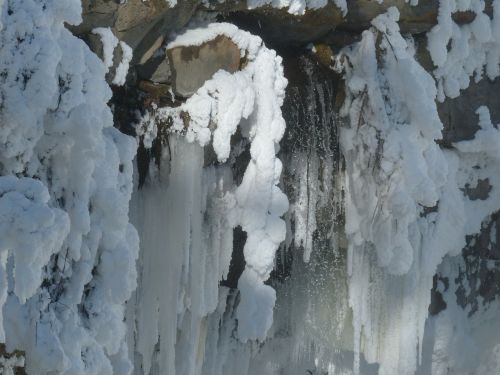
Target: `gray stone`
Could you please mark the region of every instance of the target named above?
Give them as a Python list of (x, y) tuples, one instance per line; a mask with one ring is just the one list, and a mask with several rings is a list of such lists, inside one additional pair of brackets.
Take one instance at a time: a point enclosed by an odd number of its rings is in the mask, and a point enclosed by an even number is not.
[(145, 63), (136, 66), (138, 78), (144, 80), (148, 80), (157, 83), (171, 83), (171, 71), (168, 59), (164, 56), (157, 56), (150, 59)]
[(102, 43), (100, 35), (90, 33), (90, 34), (87, 35), (87, 43), (90, 49), (102, 60), (104, 60), (103, 51), (103, 43)]
[[(120, 63), (123, 59), (123, 53), (122, 48), (119, 43), (113, 51), (113, 56), (112, 65), (108, 68), (108, 72), (106, 74), (106, 81), (111, 85), (116, 72), (116, 69)], [(91, 50), (102, 60), (104, 60), (103, 44), (99, 35), (91, 33), (87, 35), (87, 42)]]
[(167, 50), (167, 55), (169, 59), (172, 72), (172, 80), (174, 91), (177, 95), (184, 97), (189, 97), (197, 90), (218, 71), (222, 69), (232, 73), (238, 70), (240, 66), (240, 51), (238, 46), (228, 38), (224, 36), (219, 36), (213, 40), (205, 43), (199, 46), (177, 47)]
[(460, 97), (453, 99), (446, 99), (443, 103), (439, 103), (438, 106), (440, 117), (444, 125), (443, 138), (443, 143), (447, 146), (452, 144), (450, 143), (474, 138), (474, 135), (479, 128), (478, 123), (479, 119), (475, 111), (481, 106), (484, 105), (488, 107), (490, 111), (493, 124), (500, 124), (500, 79), (497, 79), (493, 82), (485, 78), (478, 83), (471, 81), (469, 88), (461, 92)]
[(156, 40), (152, 42), (151, 46), (143, 51), (142, 55), (140, 57), (137, 53), (136, 56), (136, 61), (138, 61), (138, 64), (143, 64), (147, 62), (162, 45), (165, 39), (163, 35), (159, 35)]
[[(134, 51), (134, 62), (142, 61), (143, 62), (148, 59), (144, 55), (149, 53), (152, 54), (151, 49), (155, 49), (159, 48), (158, 41), (163, 34), (159, 29), (158, 25), (162, 23), (162, 19), (169, 13), (176, 13), (175, 9), (170, 9), (167, 2), (163, 0), (155, 0), (144, 2), (141, 0), (130, 0), (118, 9), (116, 22), (114, 26), (118, 38), (128, 44)], [(145, 39), (149, 36), (147, 43), (138, 48)], [(162, 39), (159, 44), (161, 45)]]

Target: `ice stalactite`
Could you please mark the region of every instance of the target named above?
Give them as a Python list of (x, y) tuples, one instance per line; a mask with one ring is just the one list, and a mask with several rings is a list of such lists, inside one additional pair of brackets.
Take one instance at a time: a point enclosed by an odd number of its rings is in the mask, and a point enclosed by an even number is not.
[[(281, 217), (288, 207), (288, 201), (278, 187), (282, 164), (276, 156), (285, 125), (280, 110), (286, 85), (280, 59), (275, 52), (266, 48), (260, 39), (229, 24), (211, 24), (203, 28), (189, 30), (170, 43), (167, 48), (198, 45), (223, 35), (231, 39), (240, 49), (246, 64), (234, 74), (219, 71), (178, 108), (157, 108), (153, 116), (147, 114), (137, 126), (138, 134), (146, 146), (160, 133), (161, 122), (170, 124), (170, 146), (165, 148), (158, 177), (137, 194), (138, 210), (137, 222), (143, 241), (142, 274), (138, 297), (148, 299), (138, 303), (136, 350), (142, 358), (142, 372), (157, 371), (170, 374), (197, 374), (195, 363), (203, 363), (207, 324), (219, 303), (219, 292), (224, 300), (228, 294), (218, 285), (227, 275), (233, 247), (232, 230), (239, 225), (246, 234), (244, 249), (245, 268), (238, 282), (238, 301), (236, 312), (238, 338), (242, 341), (263, 340), (272, 323), (275, 291), (265, 283), (273, 269), (276, 250), (285, 237), (285, 224)], [(231, 171), (237, 152), (231, 153), (231, 138), (238, 130), (244, 147), (248, 145), (250, 159), (239, 184), (234, 183)], [(219, 165), (204, 168), (203, 147), (210, 143), (218, 159)], [(168, 293), (157, 288), (162, 285), (169, 285)], [(165, 263), (173, 267), (167, 272), (161, 268)], [(182, 329), (183, 335), (177, 336), (177, 329)], [(162, 209), (155, 208), (159, 204), (167, 205)], [(167, 149), (173, 150), (168, 157)]]
[(132, 190), (132, 162), (136, 147), (135, 140), (122, 134), (113, 127), (112, 113), (107, 105), (112, 93), (105, 81), (105, 66), (80, 39), (73, 36), (65, 27), (65, 23), (76, 24), (81, 21), (81, 4), (78, 0), (61, 2), (27, 1), (1, 1), (0, 64), (1, 68), (0, 87), (1, 104), (0, 119), (0, 176), (1, 293), (3, 325), (7, 350), (19, 350), (25, 352), (27, 373), (92, 374), (129, 373), (131, 366), (125, 344), (124, 305), (136, 283), (135, 264), (138, 248), (137, 233), (128, 221), (128, 205)]
[[(322, 142), (330, 142), (335, 127), (332, 91), (327, 84), (309, 83), (311, 90), (302, 94), (309, 107), (304, 113), (318, 115), (322, 134), (304, 134), (302, 147), (281, 155), (293, 173), (284, 173), (283, 185), (292, 202), (286, 217), (290, 236), (286, 237), (280, 216), (286, 209), (286, 201), (277, 186), (282, 164), (275, 158), (283, 130), (280, 109), (284, 85), (279, 59), (262, 45), (261, 40), (230, 25), (214, 24), (179, 35), (167, 48), (199, 45), (223, 34), (238, 45), (246, 62), (235, 74), (220, 71), (177, 108), (157, 108), (138, 125), (138, 133), (147, 147), (167, 123), (171, 153), (165, 148), (160, 167), (137, 195), (137, 221), (145, 241), (141, 262), (141, 285), (136, 298), (138, 309), (130, 312), (129, 321), (135, 324), (136, 373), (202, 374), (207, 375), (261, 374), (348, 373), (353, 373), (410, 374), (423, 370), (421, 360), (429, 361), (428, 336), (433, 324), (428, 314), (435, 273), (457, 260), (469, 234), (476, 233), (485, 219), (499, 206), (495, 198), (483, 203), (464, 198), (464, 191), (497, 172), (493, 171), (496, 131), (483, 107), (480, 111), (482, 130), (474, 141), (460, 142), (445, 150), (438, 145), (443, 128), (434, 100), (452, 94), (455, 67), (469, 76), (481, 65), (494, 72), (494, 44), (487, 30), (478, 30), (479, 25), (464, 25), (475, 39), (482, 39), (481, 49), (492, 47), (490, 55), (478, 54), (479, 63), (468, 64), (471, 54), (455, 59), (453, 48), (439, 59), (439, 41), (433, 39), (438, 29), (429, 35), (429, 48), (437, 68), (432, 76), (417, 63), (412, 39), (401, 37), (398, 25), (399, 12), (394, 8), (373, 20), (371, 29), (363, 33), (361, 41), (343, 50), (336, 63), (346, 78), (347, 97), (342, 112), (349, 122), (341, 129), (340, 141), (346, 164), (345, 199), (347, 244), (337, 233), (334, 191), (343, 181), (336, 181), (338, 154), (325, 155)], [(233, 243), (232, 229), (239, 226), (248, 235), (243, 253), (247, 265), (238, 283), (238, 294), (218, 285), (227, 276)], [(460, 339), (460, 335), (452, 337), (453, 326), (446, 324), (434, 345), (438, 357), (446, 343)], [(244, 148), (250, 149), (249, 164), (241, 179), (233, 176), (236, 160)], [(190, 142), (214, 149), (218, 162), (207, 168), (202, 148)], [(268, 286), (277, 246), (282, 239), (286, 241)], [(443, 0), (439, 26), (444, 28), (448, 18)], [(274, 324), (271, 320), (275, 297), (276, 303)], [(172, 290), (159, 290), (158, 285), (168, 285)], [(280, 261), (287, 262), (280, 277)], [(212, 191), (197, 186), (213, 186)]]
[[(137, 192), (134, 200), (133, 217), (140, 234), (142, 249), (140, 260), (140, 268), (138, 292), (133, 299), (137, 310), (135, 316), (136, 328), (131, 317), (131, 329), (136, 332), (135, 349), (141, 355), (141, 360), (136, 362), (136, 373), (196, 374), (194, 367), (204, 355), (204, 339), (206, 335), (208, 315), (216, 310), (219, 303), (219, 281), (227, 276), (232, 250), (232, 228), (227, 221), (227, 212), (224, 195), (232, 185), (232, 176), (228, 168), (208, 168), (203, 171), (203, 150), (198, 144), (189, 144), (185, 140), (173, 136), (170, 141), (171, 163), (165, 160), (160, 170), (148, 185)], [(183, 332), (182, 336), (177, 335), (178, 328)]]

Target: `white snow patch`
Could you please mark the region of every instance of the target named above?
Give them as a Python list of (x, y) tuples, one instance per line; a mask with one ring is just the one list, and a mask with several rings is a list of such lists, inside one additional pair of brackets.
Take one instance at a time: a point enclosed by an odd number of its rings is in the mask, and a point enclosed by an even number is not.
[(103, 49), (103, 59), (107, 72), (113, 66), (113, 62), (115, 49), (119, 46), (121, 51), (122, 59), (116, 68), (112, 82), (112, 84), (119, 86), (123, 85), (125, 82), (129, 68), (129, 64), (133, 56), (133, 50), (124, 42), (119, 40), (114, 34), (110, 28), (99, 27), (92, 30), (92, 33), (100, 36)]
[(115, 48), (118, 46), (119, 42), (118, 38), (114, 34), (110, 28), (99, 27), (101, 28), (94, 28), (91, 32), (100, 36), (103, 49), (103, 59), (105, 67), (109, 70), (109, 69), (113, 64), (113, 56)]
[(129, 64), (133, 56), (133, 52), (131, 48), (124, 42), (120, 40), (120, 45), (122, 53), (122, 59), (116, 69), (114, 77), (112, 83), (119, 86), (125, 84), (127, 75), (129, 68)]

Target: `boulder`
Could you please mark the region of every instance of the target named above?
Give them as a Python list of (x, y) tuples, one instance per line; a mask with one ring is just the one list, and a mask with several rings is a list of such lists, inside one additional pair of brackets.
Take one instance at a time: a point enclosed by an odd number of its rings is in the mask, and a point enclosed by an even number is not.
[(120, 32), (126, 32), (135, 28), (147, 28), (169, 9), (169, 5), (167, 1), (163, 0), (151, 0), (147, 1), (139, 0), (129, 0), (122, 5), (118, 7), (116, 21), (114, 25), (115, 29)]
[(184, 97), (189, 97), (194, 93), (209, 79), (218, 71), (222, 69), (232, 73), (238, 70), (240, 66), (240, 49), (232, 40), (225, 36), (218, 36), (218, 37), (199, 46), (195, 46), (177, 47), (167, 50), (167, 54), (172, 72), (172, 83), (175, 94)]

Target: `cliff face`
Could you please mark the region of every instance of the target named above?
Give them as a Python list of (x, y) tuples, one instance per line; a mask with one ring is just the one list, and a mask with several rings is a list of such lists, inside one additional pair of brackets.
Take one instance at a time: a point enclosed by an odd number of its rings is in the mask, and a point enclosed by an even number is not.
[[(113, 87), (114, 127), (138, 139), (131, 220), (139, 232), (138, 288), (127, 304), (128, 347), (135, 374), (221, 375), (252, 374), (443, 374), (492, 373), (499, 369), (500, 334), (486, 332), (498, 310), (500, 258), (496, 231), (500, 207), (496, 171), (496, 124), (500, 123), (500, 84), (491, 62), (481, 80), (483, 68), (464, 62), (464, 71), (477, 79), (466, 83), (458, 71), (461, 39), (449, 37), (444, 44), (448, 60), (439, 62), (431, 34), (445, 33), (446, 1), (362, 0), (324, 2), (285, 1), (281, 10), (272, 2), (141, 1), (83, 0), (83, 23), (68, 28), (85, 41), (98, 56), (111, 62), (106, 77)], [(471, 1), (449, 10), (454, 30), (478, 30), (489, 18), (499, 17), (499, 1), (485, 1), (484, 8)], [(472, 55), (495, 49), (498, 19), (484, 42)], [(125, 60), (129, 66), (124, 86), (113, 85)], [(116, 40), (110, 54), (109, 41), (95, 28), (109, 28)], [(209, 29), (208, 21), (233, 24), (238, 28)], [(486, 32), (478, 31), (469, 40), (479, 40)], [(489, 115), (477, 111), (480, 106), (489, 107)], [(198, 29), (198, 33), (185, 34), (185, 29)], [(272, 174), (264, 179), (272, 161)], [(487, 61), (499, 59), (492, 52)]]

